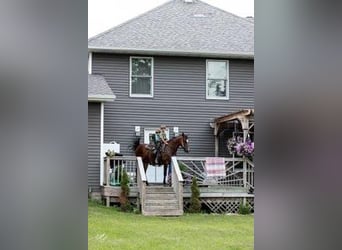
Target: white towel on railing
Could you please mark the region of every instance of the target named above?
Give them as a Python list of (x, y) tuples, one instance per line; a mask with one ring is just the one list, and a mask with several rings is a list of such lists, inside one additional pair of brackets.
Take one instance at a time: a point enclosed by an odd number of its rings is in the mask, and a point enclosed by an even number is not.
[(225, 159), (221, 157), (206, 157), (205, 167), (206, 173), (208, 177), (215, 176), (225, 176)]

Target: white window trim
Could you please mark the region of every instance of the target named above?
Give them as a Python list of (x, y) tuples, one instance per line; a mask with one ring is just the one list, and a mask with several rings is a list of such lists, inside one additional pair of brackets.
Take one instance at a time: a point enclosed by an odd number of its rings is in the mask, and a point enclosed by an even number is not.
[[(229, 93), (230, 95), (229, 87), (230, 83), (229, 78), (229, 60), (221, 60), (211, 59), (207, 59), (206, 62), (206, 76), (205, 80), (206, 90), (206, 99), (217, 100), (229, 100)], [(227, 74), (226, 91), (226, 96), (224, 97), (222, 97), (208, 96), (208, 62), (226, 62), (227, 64)]]
[[(130, 97), (138, 97), (149, 98), (153, 98), (154, 94), (154, 58), (152, 57), (136, 56), (132, 56), (130, 57), (130, 61), (129, 68), (130, 66), (129, 73), (129, 93)], [(137, 58), (151, 59), (151, 94), (132, 94), (132, 59), (136, 59)]]
[(88, 59), (88, 74), (92, 74), (92, 52), (89, 52)]
[[(145, 128), (144, 129), (144, 142), (145, 144), (149, 144), (150, 142), (147, 140), (146, 139), (148, 134), (151, 133), (155, 134), (156, 128), (157, 128), (159, 127), (157, 126), (154, 128), (149, 128), (151, 127)], [(168, 127), (165, 131), (165, 133), (168, 139), (170, 139), (170, 130)]]

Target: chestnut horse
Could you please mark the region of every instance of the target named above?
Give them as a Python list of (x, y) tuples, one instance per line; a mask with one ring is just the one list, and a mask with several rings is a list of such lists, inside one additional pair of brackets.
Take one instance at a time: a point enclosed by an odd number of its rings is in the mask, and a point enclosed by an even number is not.
[[(164, 167), (164, 174), (163, 183), (165, 186), (166, 182), (167, 169), (171, 161), (171, 157), (176, 155), (176, 153), (179, 147), (183, 148), (185, 152), (189, 152), (188, 140), (188, 136), (183, 133), (181, 135), (173, 138), (169, 140), (167, 145), (164, 145), (164, 149), (160, 154), (161, 159), (160, 161)], [(151, 150), (148, 144), (140, 144), (140, 138), (138, 138), (134, 143), (133, 147), (132, 147), (135, 152), (135, 155), (141, 157), (143, 162), (145, 173), (146, 173), (149, 164), (151, 165), (155, 165), (155, 153), (154, 155), (152, 148)]]

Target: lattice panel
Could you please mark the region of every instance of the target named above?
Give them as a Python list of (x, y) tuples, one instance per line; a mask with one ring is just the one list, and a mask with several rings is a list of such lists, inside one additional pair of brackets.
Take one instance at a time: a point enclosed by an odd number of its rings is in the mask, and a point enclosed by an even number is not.
[(232, 198), (228, 199), (206, 199), (202, 201), (210, 210), (211, 212), (216, 213), (238, 213), (241, 200), (242, 199), (235, 198)]
[[(238, 213), (239, 211), (239, 207), (243, 200), (242, 198), (204, 198), (206, 199), (201, 199), (201, 203), (209, 209), (211, 213)], [(252, 207), (251, 211), (254, 212), (254, 198), (247, 198), (247, 203)], [(189, 206), (189, 201), (184, 201), (184, 209), (187, 209)]]
[(254, 213), (254, 198), (247, 198), (247, 202), (251, 207), (251, 212)]

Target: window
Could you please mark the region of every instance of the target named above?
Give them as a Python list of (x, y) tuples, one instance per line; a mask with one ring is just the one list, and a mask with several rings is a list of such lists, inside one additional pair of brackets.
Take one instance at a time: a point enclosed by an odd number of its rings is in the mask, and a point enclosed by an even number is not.
[(153, 97), (153, 58), (147, 57), (131, 57), (130, 60), (130, 96), (135, 97)]
[(229, 72), (228, 68), (230, 63), (226, 60), (207, 60), (207, 65), (206, 70), (207, 68), (206, 79), (206, 98), (209, 99), (229, 99), (229, 78), (228, 80)]

